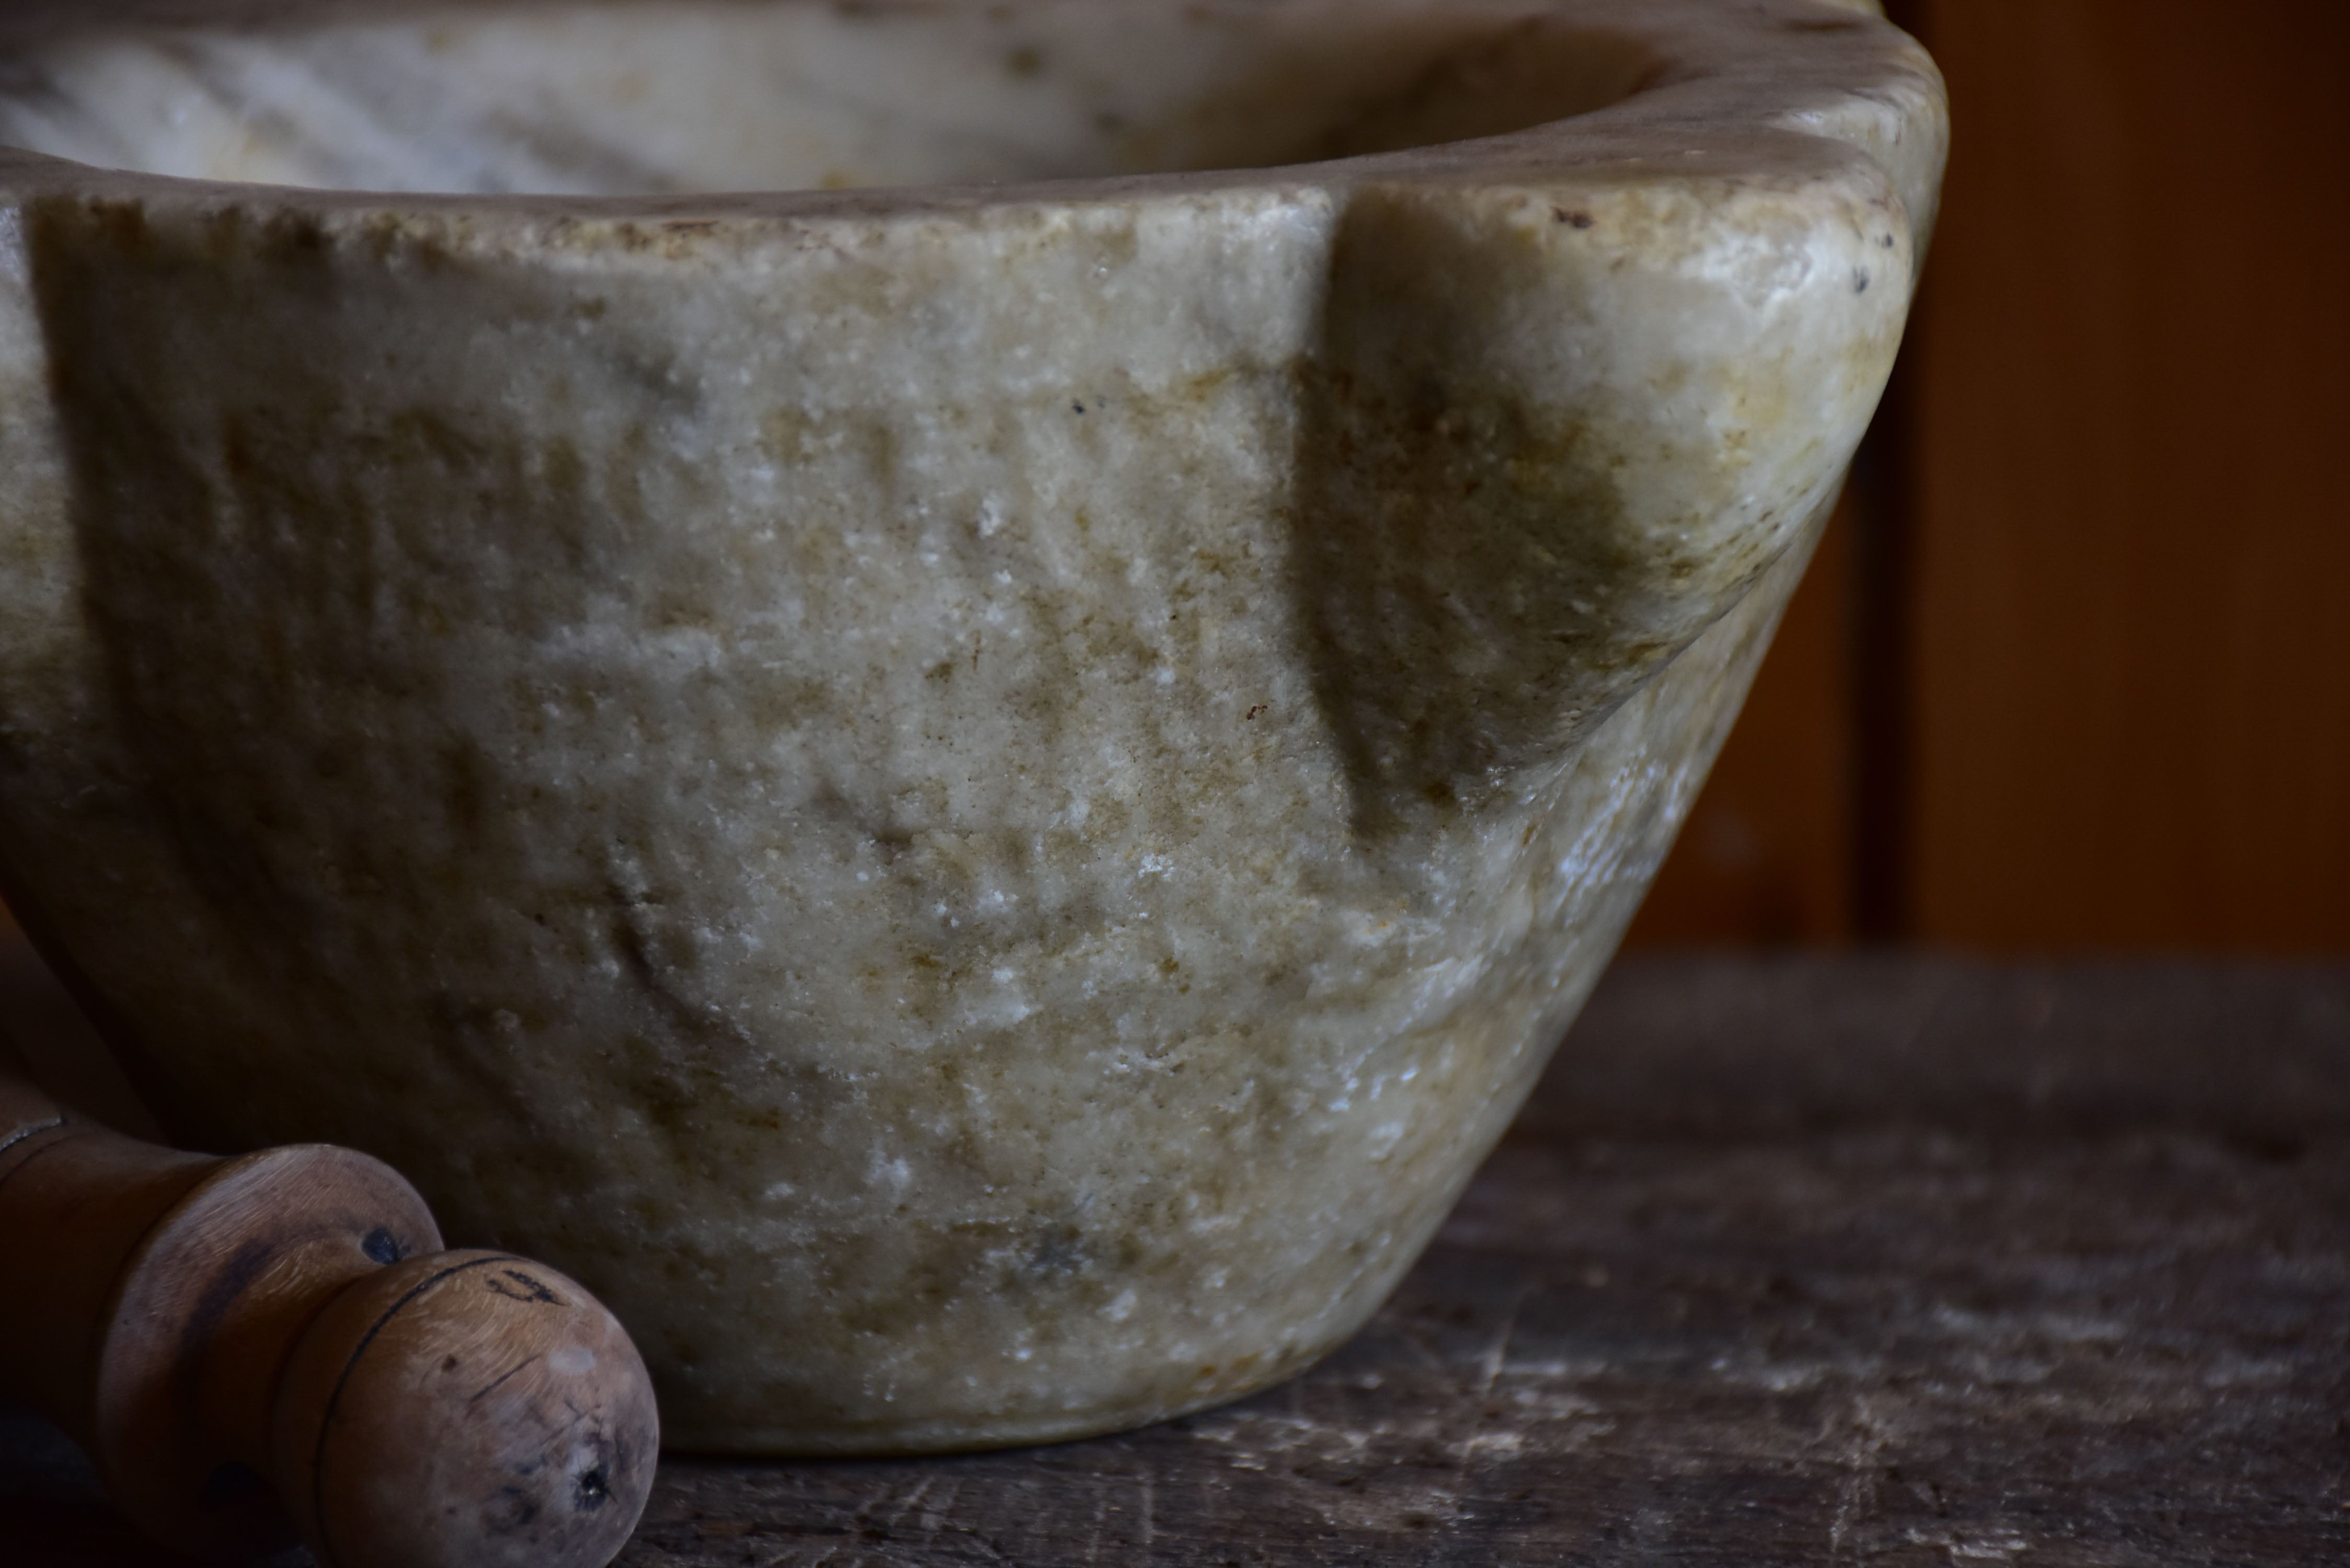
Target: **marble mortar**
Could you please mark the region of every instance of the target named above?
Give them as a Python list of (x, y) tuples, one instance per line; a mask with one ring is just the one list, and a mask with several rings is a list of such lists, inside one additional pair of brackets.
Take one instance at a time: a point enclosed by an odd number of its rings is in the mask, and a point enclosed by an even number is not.
[(0, 862), (9, 899), (86, 991), (169, 1123), (215, 1147), (320, 1137), (380, 1154), (420, 1183), (452, 1237), (545, 1257), (600, 1293), (638, 1336), (681, 1447), (760, 1453), (906, 1453), (1097, 1433), (1229, 1399), (1295, 1372), (1354, 1331), (1409, 1265), (1510, 1117), (1610, 952), (1720, 744), (1886, 380), (1934, 206), (1947, 121), (1932, 64), (1866, 4), (1765, 0), (1015, 0), (1012, 4), (513, 0), (502, 5), (27, 5), (1, 23), (0, 242)]

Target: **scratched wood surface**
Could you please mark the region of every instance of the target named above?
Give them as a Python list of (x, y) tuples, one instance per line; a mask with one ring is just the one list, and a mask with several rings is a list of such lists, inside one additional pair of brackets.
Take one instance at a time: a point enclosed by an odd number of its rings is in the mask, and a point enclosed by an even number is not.
[[(1373, 1326), (1315, 1371), (1249, 1402), (1128, 1437), (1008, 1454), (899, 1463), (750, 1464), (671, 1459), (625, 1563), (630, 1568), (1139, 1564), (2297, 1564), (2350, 1561), (2350, 967), (1987, 966), (1918, 958), (1674, 959), (1621, 963), (1433, 1250)], [(60, 1439), (26, 1418), (0, 1418), (0, 1562), (80, 1568), (159, 1561), (121, 1539)]]

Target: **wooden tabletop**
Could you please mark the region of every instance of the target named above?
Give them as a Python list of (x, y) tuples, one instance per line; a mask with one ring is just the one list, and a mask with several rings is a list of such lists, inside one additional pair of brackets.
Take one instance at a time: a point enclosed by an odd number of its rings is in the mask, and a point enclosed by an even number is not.
[[(2098, 1564), (2350, 1563), (2350, 968), (2151, 963), (2022, 968), (1926, 958), (1648, 959), (1619, 963), (1433, 1249), (1370, 1328), (1317, 1369), (1243, 1404), (1121, 1438), (1003, 1454), (891, 1463), (735, 1463), (671, 1458), (625, 1564), (631, 1568), (1440, 1564)], [(0, 1413), (0, 1562), (33, 1568), (160, 1563), (120, 1533), (63, 1439), (27, 1417)]]

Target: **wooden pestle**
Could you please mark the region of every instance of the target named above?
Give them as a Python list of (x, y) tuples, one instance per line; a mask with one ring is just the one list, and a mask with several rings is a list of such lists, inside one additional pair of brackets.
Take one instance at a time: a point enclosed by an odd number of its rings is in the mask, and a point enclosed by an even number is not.
[(444, 1251), (434, 1220), (414, 1189), (381, 1161), (336, 1146), (293, 1146), (229, 1159), (182, 1153), (122, 1137), (57, 1106), (0, 1045), (0, 1392), (35, 1407), (81, 1442), (119, 1508), (145, 1532), (179, 1550), (232, 1558), (304, 1540), (325, 1568), (603, 1568), (628, 1540), (650, 1491), (660, 1438), (654, 1399), (644, 1365), (616, 1318), (563, 1274), (500, 1251)]

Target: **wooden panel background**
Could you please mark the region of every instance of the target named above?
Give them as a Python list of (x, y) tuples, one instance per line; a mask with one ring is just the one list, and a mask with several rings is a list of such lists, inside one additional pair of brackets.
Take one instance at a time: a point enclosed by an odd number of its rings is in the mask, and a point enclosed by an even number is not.
[(1955, 146), (1924, 293), (1840, 556), (1794, 607), (1752, 703), (1634, 935), (1646, 943), (1901, 938), (2004, 949), (2177, 948), (2339, 952), (2350, 949), (2350, 517), (2339, 454), (2350, 439), (2350, 11), (2337, 0), (1925, 0), (1887, 9), (1934, 50), (1952, 89)]

